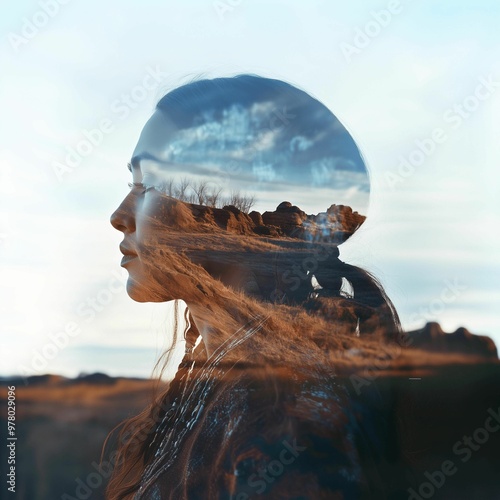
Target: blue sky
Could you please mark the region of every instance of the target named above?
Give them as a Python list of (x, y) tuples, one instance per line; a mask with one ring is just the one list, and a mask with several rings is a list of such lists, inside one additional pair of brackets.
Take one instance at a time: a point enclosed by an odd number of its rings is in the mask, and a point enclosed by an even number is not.
[[(155, 355), (169, 342), (168, 304), (134, 304), (121, 287), (118, 245), (122, 236), (109, 225), (109, 217), (126, 192), (129, 175), (126, 166), (141, 131), (159, 98), (167, 91), (198, 75), (218, 77), (248, 72), (283, 79), (309, 92), (329, 107), (355, 137), (369, 168), (372, 188), (368, 218), (362, 229), (341, 248), (341, 259), (370, 270), (382, 281), (408, 329), (435, 318), (449, 331), (463, 325), (475, 333), (488, 334), (500, 344), (499, 282), (500, 200), (497, 175), (500, 158), (500, 89), (499, 36), (500, 5), (493, 1), (369, 1), (359, 2), (279, 0), (246, 0), (170, 2), (66, 1), (21, 1), (6, 7), (0, 21), (2, 73), (0, 84), (1, 269), (2, 373), (49, 371), (71, 375), (99, 369), (115, 374), (148, 375)], [(137, 358), (129, 357), (130, 349), (137, 349)], [(94, 141), (87, 150), (84, 141)]]

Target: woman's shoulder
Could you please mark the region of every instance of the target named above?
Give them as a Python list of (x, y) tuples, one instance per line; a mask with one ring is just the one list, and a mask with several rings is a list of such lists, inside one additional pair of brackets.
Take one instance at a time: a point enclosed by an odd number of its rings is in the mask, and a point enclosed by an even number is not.
[(240, 377), (234, 377), (221, 382), (193, 439), (192, 462), (199, 470), (201, 457), (208, 457), (210, 476), (217, 479), (220, 488), (230, 493), (232, 498), (250, 498), (258, 494), (271, 497), (321, 498), (324, 492), (332, 493), (336, 487), (344, 492), (359, 489), (362, 479), (361, 470), (355, 446), (354, 432), (344, 391), (335, 382), (297, 376), (297, 370), (292, 374), (290, 370), (265, 368), (265, 373), (247, 367)]
[[(158, 476), (156, 486), (164, 491), (184, 492), (176, 498), (252, 498), (259, 495), (265, 498), (335, 498), (334, 493), (342, 492), (345, 498), (364, 498), (365, 478), (358, 448), (359, 430), (351, 403), (344, 387), (325, 370), (312, 372), (304, 367), (258, 366), (247, 363), (212, 375), (209, 383), (190, 393), (186, 402), (197, 415), (180, 445), (174, 465)], [(173, 433), (181, 436), (182, 427)]]

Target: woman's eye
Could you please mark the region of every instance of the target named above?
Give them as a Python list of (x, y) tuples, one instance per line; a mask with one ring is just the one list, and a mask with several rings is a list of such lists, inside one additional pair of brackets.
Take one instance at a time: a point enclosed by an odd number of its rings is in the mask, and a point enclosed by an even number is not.
[(155, 186), (146, 186), (145, 184), (141, 183), (128, 183), (128, 187), (132, 190), (132, 189), (137, 188), (141, 189), (141, 192), (138, 194), (144, 194), (149, 191), (155, 188), (153, 187)]

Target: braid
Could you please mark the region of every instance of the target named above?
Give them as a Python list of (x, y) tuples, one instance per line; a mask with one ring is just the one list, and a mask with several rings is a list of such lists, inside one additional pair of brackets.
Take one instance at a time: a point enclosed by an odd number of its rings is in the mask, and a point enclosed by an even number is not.
[[(147, 463), (153, 458), (156, 447), (161, 441), (166, 431), (176, 416), (180, 407), (179, 402), (183, 392), (186, 387), (194, 368), (199, 365), (202, 361), (206, 352), (203, 340), (196, 345), (199, 338), (200, 334), (196, 326), (188, 309), (186, 308), (184, 314), (186, 325), (184, 336), (186, 343), (185, 353), (178, 367), (175, 375), (164, 394), (160, 396), (157, 407), (158, 411), (154, 419), (156, 423), (152, 432), (152, 439), (144, 453), (144, 462)], [(175, 314), (175, 323), (177, 326), (178, 320), (178, 309), (176, 303)]]
[(399, 318), (393, 304), (376, 278), (368, 272), (360, 268), (341, 261), (336, 254), (326, 261), (313, 273), (321, 288), (314, 290), (309, 306), (312, 302), (313, 309), (318, 307), (318, 303), (329, 297), (347, 297), (341, 291), (343, 278), (352, 286), (352, 295), (347, 298), (359, 306), (369, 308), (364, 312), (360, 308), (355, 309), (358, 322), (356, 329), (359, 329), (359, 321), (364, 322), (372, 316), (375, 309), (380, 324), (389, 336), (399, 332), (401, 328)]

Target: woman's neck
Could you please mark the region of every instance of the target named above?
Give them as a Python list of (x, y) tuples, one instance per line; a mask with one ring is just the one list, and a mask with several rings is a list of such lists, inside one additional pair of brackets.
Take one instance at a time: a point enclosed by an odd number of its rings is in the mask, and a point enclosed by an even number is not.
[(246, 325), (251, 325), (255, 323), (256, 317), (264, 315), (264, 309), (253, 303), (251, 310), (248, 306), (248, 302), (239, 300), (238, 296), (229, 292), (212, 297), (205, 301), (186, 302), (198, 330), (204, 342), (209, 357), (225, 342), (232, 337)]

